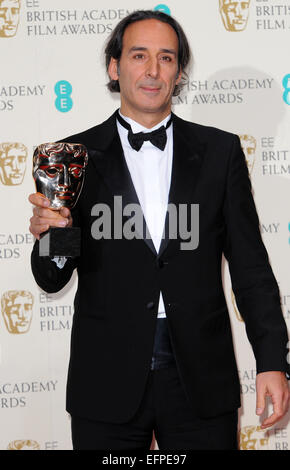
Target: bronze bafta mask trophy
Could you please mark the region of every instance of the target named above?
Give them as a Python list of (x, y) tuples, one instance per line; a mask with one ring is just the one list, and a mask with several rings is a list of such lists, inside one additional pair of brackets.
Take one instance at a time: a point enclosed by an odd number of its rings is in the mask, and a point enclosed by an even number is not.
[[(35, 181), (37, 191), (47, 197), (50, 201), (50, 209), (55, 210), (60, 210), (63, 206), (72, 209), (75, 207), (83, 185), (86, 165), (88, 160), (88, 153), (86, 148), (83, 144), (69, 143), (45, 143), (40, 145), (35, 149), (33, 159), (33, 177)], [(39, 255), (52, 257), (59, 256), (72, 257), (79, 256), (80, 252), (80, 228), (76, 227), (64, 228), (50, 227), (50, 229), (41, 236), (39, 246)]]

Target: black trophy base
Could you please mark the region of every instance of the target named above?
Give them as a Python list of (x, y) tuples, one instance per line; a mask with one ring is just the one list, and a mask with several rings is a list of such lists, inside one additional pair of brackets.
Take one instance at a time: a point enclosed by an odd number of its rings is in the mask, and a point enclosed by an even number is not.
[(48, 231), (41, 235), (39, 243), (39, 256), (51, 257), (51, 258), (60, 256), (67, 257), (75, 257), (80, 256), (80, 247), (81, 231), (79, 227), (61, 228), (51, 227)]

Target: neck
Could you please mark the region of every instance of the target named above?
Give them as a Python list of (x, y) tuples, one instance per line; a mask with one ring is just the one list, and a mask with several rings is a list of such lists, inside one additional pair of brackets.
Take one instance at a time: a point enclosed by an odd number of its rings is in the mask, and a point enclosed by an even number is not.
[(152, 128), (162, 121), (171, 113), (171, 108), (167, 109), (162, 112), (154, 113), (139, 112), (134, 110), (134, 112), (132, 112), (127, 108), (123, 108), (125, 107), (121, 105), (120, 111), (122, 115), (127, 117), (133, 120), (141, 125), (146, 128), (150, 129)]

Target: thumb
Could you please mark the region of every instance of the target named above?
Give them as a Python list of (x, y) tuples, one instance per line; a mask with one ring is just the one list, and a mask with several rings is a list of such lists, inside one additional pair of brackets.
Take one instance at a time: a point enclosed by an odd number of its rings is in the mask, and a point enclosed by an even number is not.
[(256, 413), (257, 415), (261, 415), (264, 411), (265, 407), (265, 401), (266, 391), (264, 387), (257, 387), (256, 406)]

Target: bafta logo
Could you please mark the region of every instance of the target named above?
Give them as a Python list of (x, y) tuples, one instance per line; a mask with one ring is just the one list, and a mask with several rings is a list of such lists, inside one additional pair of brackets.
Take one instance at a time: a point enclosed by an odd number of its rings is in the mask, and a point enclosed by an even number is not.
[(240, 135), (240, 140), (243, 151), (246, 158), (247, 166), (248, 166), (249, 174), (251, 174), (253, 169), (255, 160), (256, 145), (256, 140), (253, 136), (244, 134), (246, 135)]
[(17, 440), (10, 442), (7, 448), (7, 450), (40, 450), (40, 446), (36, 441), (32, 440)]
[(1, 302), (1, 307), (2, 313), (6, 327), (9, 333), (14, 334), (22, 334), (28, 332), (31, 324), (33, 303), (34, 302), (32, 294), (28, 291), (11, 290), (6, 292), (2, 295)]
[(260, 426), (249, 425), (241, 428), (239, 435), (240, 435), (240, 450), (267, 450), (269, 442), (269, 433), (261, 428)]
[(247, 25), (249, 14), (249, 8), (251, 0), (246, 1), (238, 0), (219, 0), (219, 6), (220, 12), (225, 29), (232, 32), (244, 31)]
[(20, 4), (20, 0), (0, 0), (0, 38), (3, 37), (7, 38), (12, 37), (16, 35), (19, 21)]
[(0, 180), (2, 184), (10, 186), (19, 185), (23, 182), (23, 180), (26, 168), (27, 154), (27, 149), (25, 145), (21, 143), (0, 143)]

